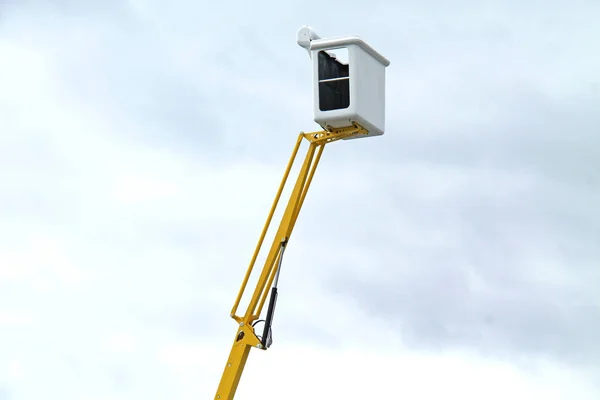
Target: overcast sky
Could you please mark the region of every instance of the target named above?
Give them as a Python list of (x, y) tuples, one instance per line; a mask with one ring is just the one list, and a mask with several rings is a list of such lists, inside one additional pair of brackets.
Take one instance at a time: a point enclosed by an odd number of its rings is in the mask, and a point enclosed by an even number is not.
[(358, 33), (392, 62), (387, 71), (386, 134), (376, 138), (328, 145), (285, 256), (271, 350), (252, 351), (236, 400), (367, 398), (412, 399), (599, 399), (600, 395), (600, 49), (600, 1), (319, 1), (205, 2), (201, 1), (0, 1), (0, 400), (212, 399), (237, 328), (228, 315), (298, 132), (319, 129), (312, 120), (311, 59), (295, 42), (296, 29), (310, 23), (322, 37)]

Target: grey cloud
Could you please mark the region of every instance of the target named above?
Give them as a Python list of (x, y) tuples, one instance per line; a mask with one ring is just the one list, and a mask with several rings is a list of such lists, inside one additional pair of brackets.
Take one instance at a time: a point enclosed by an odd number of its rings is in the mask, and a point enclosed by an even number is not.
[[(335, 270), (343, 276), (330, 276), (329, 284), (332, 290), (355, 300), (373, 316), (387, 320), (407, 344), (424, 349), (452, 348), (458, 346), (476, 349), (490, 355), (506, 355), (519, 358), (526, 354), (549, 355), (568, 362), (597, 364), (600, 359), (600, 349), (595, 338), (600, 334), (600, 305), (596, 290), (600, 284), (597, 267), (600, 258), (598, 218), (591, 203), (577, 210), (570, 208), (579, 199), (585, 199), (587, 192), (565, 194), (566, 188), (559, 186), (535, 187), (514, 192), (514, 199), (507, 201), (501, 196), (482, 192), (465, 170), (466, 185), (473, 185), (472, 192), (457, 199), (450, 196), (427, 200), (388, 180), (389, 187), (373, 191), (390, 193), (386, 200), (396, 204), (382, 203), (357, 215), (346, 224), (335, 225), (321, 233), (329, 237), (339, 230), (367, 246), (373, 255), (368, 266), (372, 278), (366, 281), (346, 266), (340, 266)], [(368, 207), (369, 198), (359, 197), (352, 200), (357, 207)], [(347, 206), (339, 214), (352, 212)]]
[[(507, 355), (513, 359), (529, 355), (558, 357), (561, 361), (596, 364), (600, 355), (596, 339), (600, 331), (600, 312), (596, 304), (585, 301), (581, 305), (573, 303), (574, 296), (582, 294), (576, 288), (550, 287), (537, 283), (514, 283), (505, 288), (506, 294), (502, 294), (503, 288), (490, 284), (491, 290), (486, 294), (478, 294), (469, 289), (465, 273), (446, 256), (440, 254), (424, 266), (412, 265), (413, 268), (421, 268), (428, 271), (418, 278), (388, 277), (388, 283), (373, 284), (342, 280), (335, 287), (348, 295), (357, 297), (372, 315), (387, 319), (398, 331), (400, 337), (409, 346), (429, 351), (459, 347), (479, 350), (489, 356)], [(381, 267), (394, 268), (398, 265), (381, 262)], [(502, 267), (504, 263), (495, 263), (496, 268)]]

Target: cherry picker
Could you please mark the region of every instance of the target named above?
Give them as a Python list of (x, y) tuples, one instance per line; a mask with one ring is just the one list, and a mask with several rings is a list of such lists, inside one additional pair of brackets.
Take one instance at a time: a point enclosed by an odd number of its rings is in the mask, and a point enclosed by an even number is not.
[[(385, 68), (391, 63), (356, 35), (321, 39), (310, 27), (304, 26), (297, 33), (297, 43), (308, 51), (313, 65), (314, 119), (323, 129), (316, 132), (299, 134), (262, 232), (230, 314), (238, 325), (230, 352), (215, 396), (215, 400), (233, 400), (251, 348), (266, 350), (272, 345), (272, 324), (278, 293), (278, 284), (284, 252), (288, 244), (295, 224), (323, 152), (326, 145), (337, 141), (378, 136), (383, 135), (385, 123)], [(303, 140), (308, 141), (308, 149), (254, 290), (244, 313), (238, 314), (239, 306), (279, 201)], [(259, 319), (267, 299), (269, 299), (265, 320)], [(256, 332), (259, 321), (264, 323), (262, 331)]]

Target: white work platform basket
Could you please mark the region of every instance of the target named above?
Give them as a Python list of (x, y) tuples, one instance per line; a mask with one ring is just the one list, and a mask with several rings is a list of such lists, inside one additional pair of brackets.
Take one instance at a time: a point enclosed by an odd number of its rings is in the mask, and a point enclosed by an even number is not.
[[(308, 27), (302, 27), (298, 33), (298, 44), (310, 51), (313, 67), (314, 119), (323, 129), (350, 127), (356, 122), (369, 131), (367, 136), (378, 136), (383, 134), (385, 129), (385, 69), (391, 62), (357, 36), (350, 36), (322, 39)], [(339, 53), (344, 53), (346, 57), (340, 58)], [(350, 137), (352, 138), (365, 137), (364, 135)]]

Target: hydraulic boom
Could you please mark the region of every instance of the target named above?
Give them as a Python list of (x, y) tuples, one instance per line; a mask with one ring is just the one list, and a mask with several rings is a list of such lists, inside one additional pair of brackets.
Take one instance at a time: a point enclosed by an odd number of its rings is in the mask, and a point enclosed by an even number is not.
[[(267, 350), (272, 342), (272, 333), (271, 329), (278, 292), (277, 287), (284, 251), (290, 239), (296, 221), (326, 144), (355, 136), (368, 134), (367, 130), (355, 123), (349, 128), (332, 129), (311, 133), (300, 133), (297, 140), (266, 222), (230, 314), (238, 325), (231, 350), (215, 396), (219, 400), (233, 400), (248, 356), (251, 348)], [(237, 314), (238, 308), (278, 203), (297, 155), (303, 139), (309, 141), (309, 147), (291, 195), (272, 243), (269, 252), (246, 310), (242, 316)], [(264, 322), (264, 328), (259, 336), (255, 331), (255, 327), (259, 320), (264, 305), (270, 293), (270, 297), (267, 312)]]

